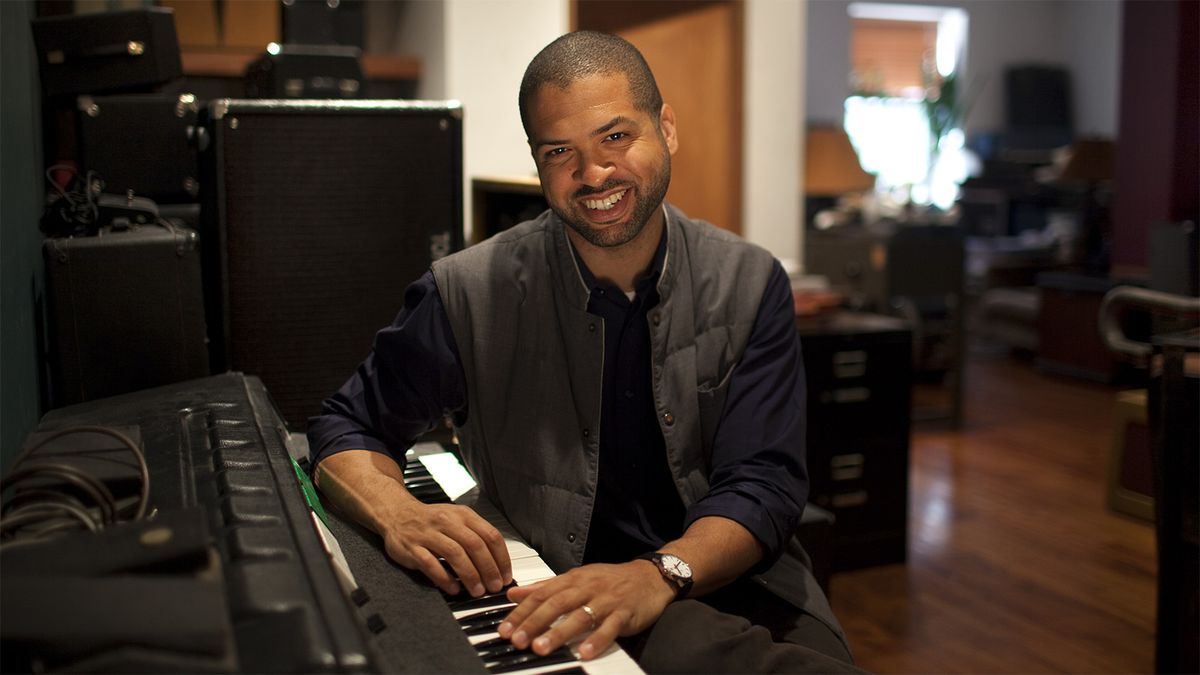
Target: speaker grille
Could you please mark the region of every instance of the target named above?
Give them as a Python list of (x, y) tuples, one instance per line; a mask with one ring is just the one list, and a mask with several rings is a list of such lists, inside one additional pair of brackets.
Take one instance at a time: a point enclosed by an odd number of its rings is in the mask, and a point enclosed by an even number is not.
[(370, 350), (375, 332), (391, 322), (401, 305), (404, 288), (428, 268), (433, 258), (462, 247), (461, 122), (455, 108), (359, 107), (279, 104), (268, 106), (230, 102), (223, 117), (213, 121), (218, 157), (224, 332), (226, 367), (261, 377), (292, 428), (303, 429), (323, 399), (339, 387)]

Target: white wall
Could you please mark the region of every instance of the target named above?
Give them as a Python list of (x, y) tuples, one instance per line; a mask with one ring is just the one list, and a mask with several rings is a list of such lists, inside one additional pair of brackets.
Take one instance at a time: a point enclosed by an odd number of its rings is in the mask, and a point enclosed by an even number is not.
[[(966, 79), (969, 94), (975, 99), (966, 122), (967, 131), (994, 131), (1004, 129), (1004, 69), (1011, 64), (1029, 63), (1066, 65), (1072, 72), (1077, 127), (1081, 131), (1115, 136), (1119, 63), (1120, 5), (1116, 0), (967, 0), (960, 2), (910, 0), (906, 3), (964, 8), (969, 14), (969, 25)], [(840, 108), (848, 87), (850, 23), (846, 12), (851, 0), (821, 0), (809, 3), (807, 56), (809, 80), (806, 114), (810, 121), (840, 120)], [(898, 0), (872, 0), (891, 3)]]
[(566, 0), (446, 0), (446, 95), (463, 102), (465, 112), (464, 135), (464, 172), (467, 177), (482, 175), (533, 175), (536, 171), (520, 121), (518, 109), (518, 90), (526, 65), (543, 47), (568, 29), (569, 15)]
[(1065, 8), (1063, 18), (1065, 24), (1073, 27), (1068, 36), (1068, 61), (1075, 76), (1073, 89), (1076, 129), (1079, 134), (1115, 137), (1119, 126), (1119, 76), (1122, 23), (1122, 5), (1119, 1), (1092, 1), (1068, 3)]
[(804, 106), (804, 25), (807, 0), (747, 0), (744, 10), (744, 77), (743, 192), (742, 221), (744, 238), (768, 249), (777, 257), (798, 265), (802, 258), (802, 202), (801, 197), (803, 144), (802, 125)]
[(817, 0), (808, 2), (805, 30), (805, 81), (806, 121), (819, 124), (840, 124), (843, 117), (843, 102), (848, 92), (851, 65), (849, 43), (851, 24), (847, 9), (850, 2), (840, 0)]

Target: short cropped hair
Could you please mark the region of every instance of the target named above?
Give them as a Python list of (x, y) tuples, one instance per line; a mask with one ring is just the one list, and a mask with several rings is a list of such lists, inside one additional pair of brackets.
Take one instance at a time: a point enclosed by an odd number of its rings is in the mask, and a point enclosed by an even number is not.
[(522, 79), (519, 94), (519, 110), (526, 136), (530, 135), (529, 111), (530, 103), (542, 86), (549, 84), (565, 89), (581, 78), (593, 75), (622, 74), (626, 76), (635, 108), (648, 113), (657, 126), (662, 105), (662, 98), (653, 74), (641, 53), (629, 42), (615, 35), (590, 31), (578, 31), (561, 36), (542, 49), (529, 64)]

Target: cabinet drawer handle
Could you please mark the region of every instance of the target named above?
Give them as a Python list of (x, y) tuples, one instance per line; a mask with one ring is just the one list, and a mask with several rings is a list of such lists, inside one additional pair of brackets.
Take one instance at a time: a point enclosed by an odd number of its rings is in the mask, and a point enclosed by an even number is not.
[(855, 480), (862, 477), (864, 470), (865, 458), (863, 454), (859, 453), (850, 453), (852, 454), (837, 455), (831, 458), (830, 463), (832, 480), (837, 481)]
[(833, 354), (833, 376), (838, 379), (845, 379), (862, 377), (866, 372), (867, 353), (862, 350), (839, 351)]
[(844, 403), (863, 402), (870, 399), (870, 389), (866, 387), (847, 387), (835, 389), (833, 393), (833, 399), (835, 403)]
[(842, 493), (833, 495), (831, 502), (833, 507), (838, 508), (846, 508), (864, 505), (868, 500), (868, 493), (864, 490), (859, 490), (854, 492)]
[(863, 377), (866, 373), (866, 363), (852, 363), (844, 364), (834, 363), (833, 376), (837, 379), (849, 379)]

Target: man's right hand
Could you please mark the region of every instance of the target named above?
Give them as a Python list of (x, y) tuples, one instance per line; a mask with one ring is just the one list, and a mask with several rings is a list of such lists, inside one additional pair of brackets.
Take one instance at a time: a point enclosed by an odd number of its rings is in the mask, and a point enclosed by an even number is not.
[[(461, 591), (459, 581), (472, 596), (499, 591), (512, 580), (510, 559), (502, 537), (496, 529), (469, 507), (451, 504), (426, 505), (409, 496), (413, 501), (396, 510), (396, 515), (388, 519), (382, 530), (386, 551), (391, 558), (406, 568), (420, 570), (445, 593), (455, 595)], [(438, 558), (442, 558), (455, 573), (450, 573)]]
[(497, 591), (512, 581), (511, 564), (503, 538), (495, 528), (469, 507), (450, 504), (427, 505), (414, 498), (403, 485), (403, 472), (389, 456), (365, 450), (348, 450), (327, 457), (319, 464), (315, 473), (317, 485), (338, 509), (383, 536), (386, 553), (401, 566), (420, 571), (447, 594), (457, 594), (463, 587), (474, 596)]

